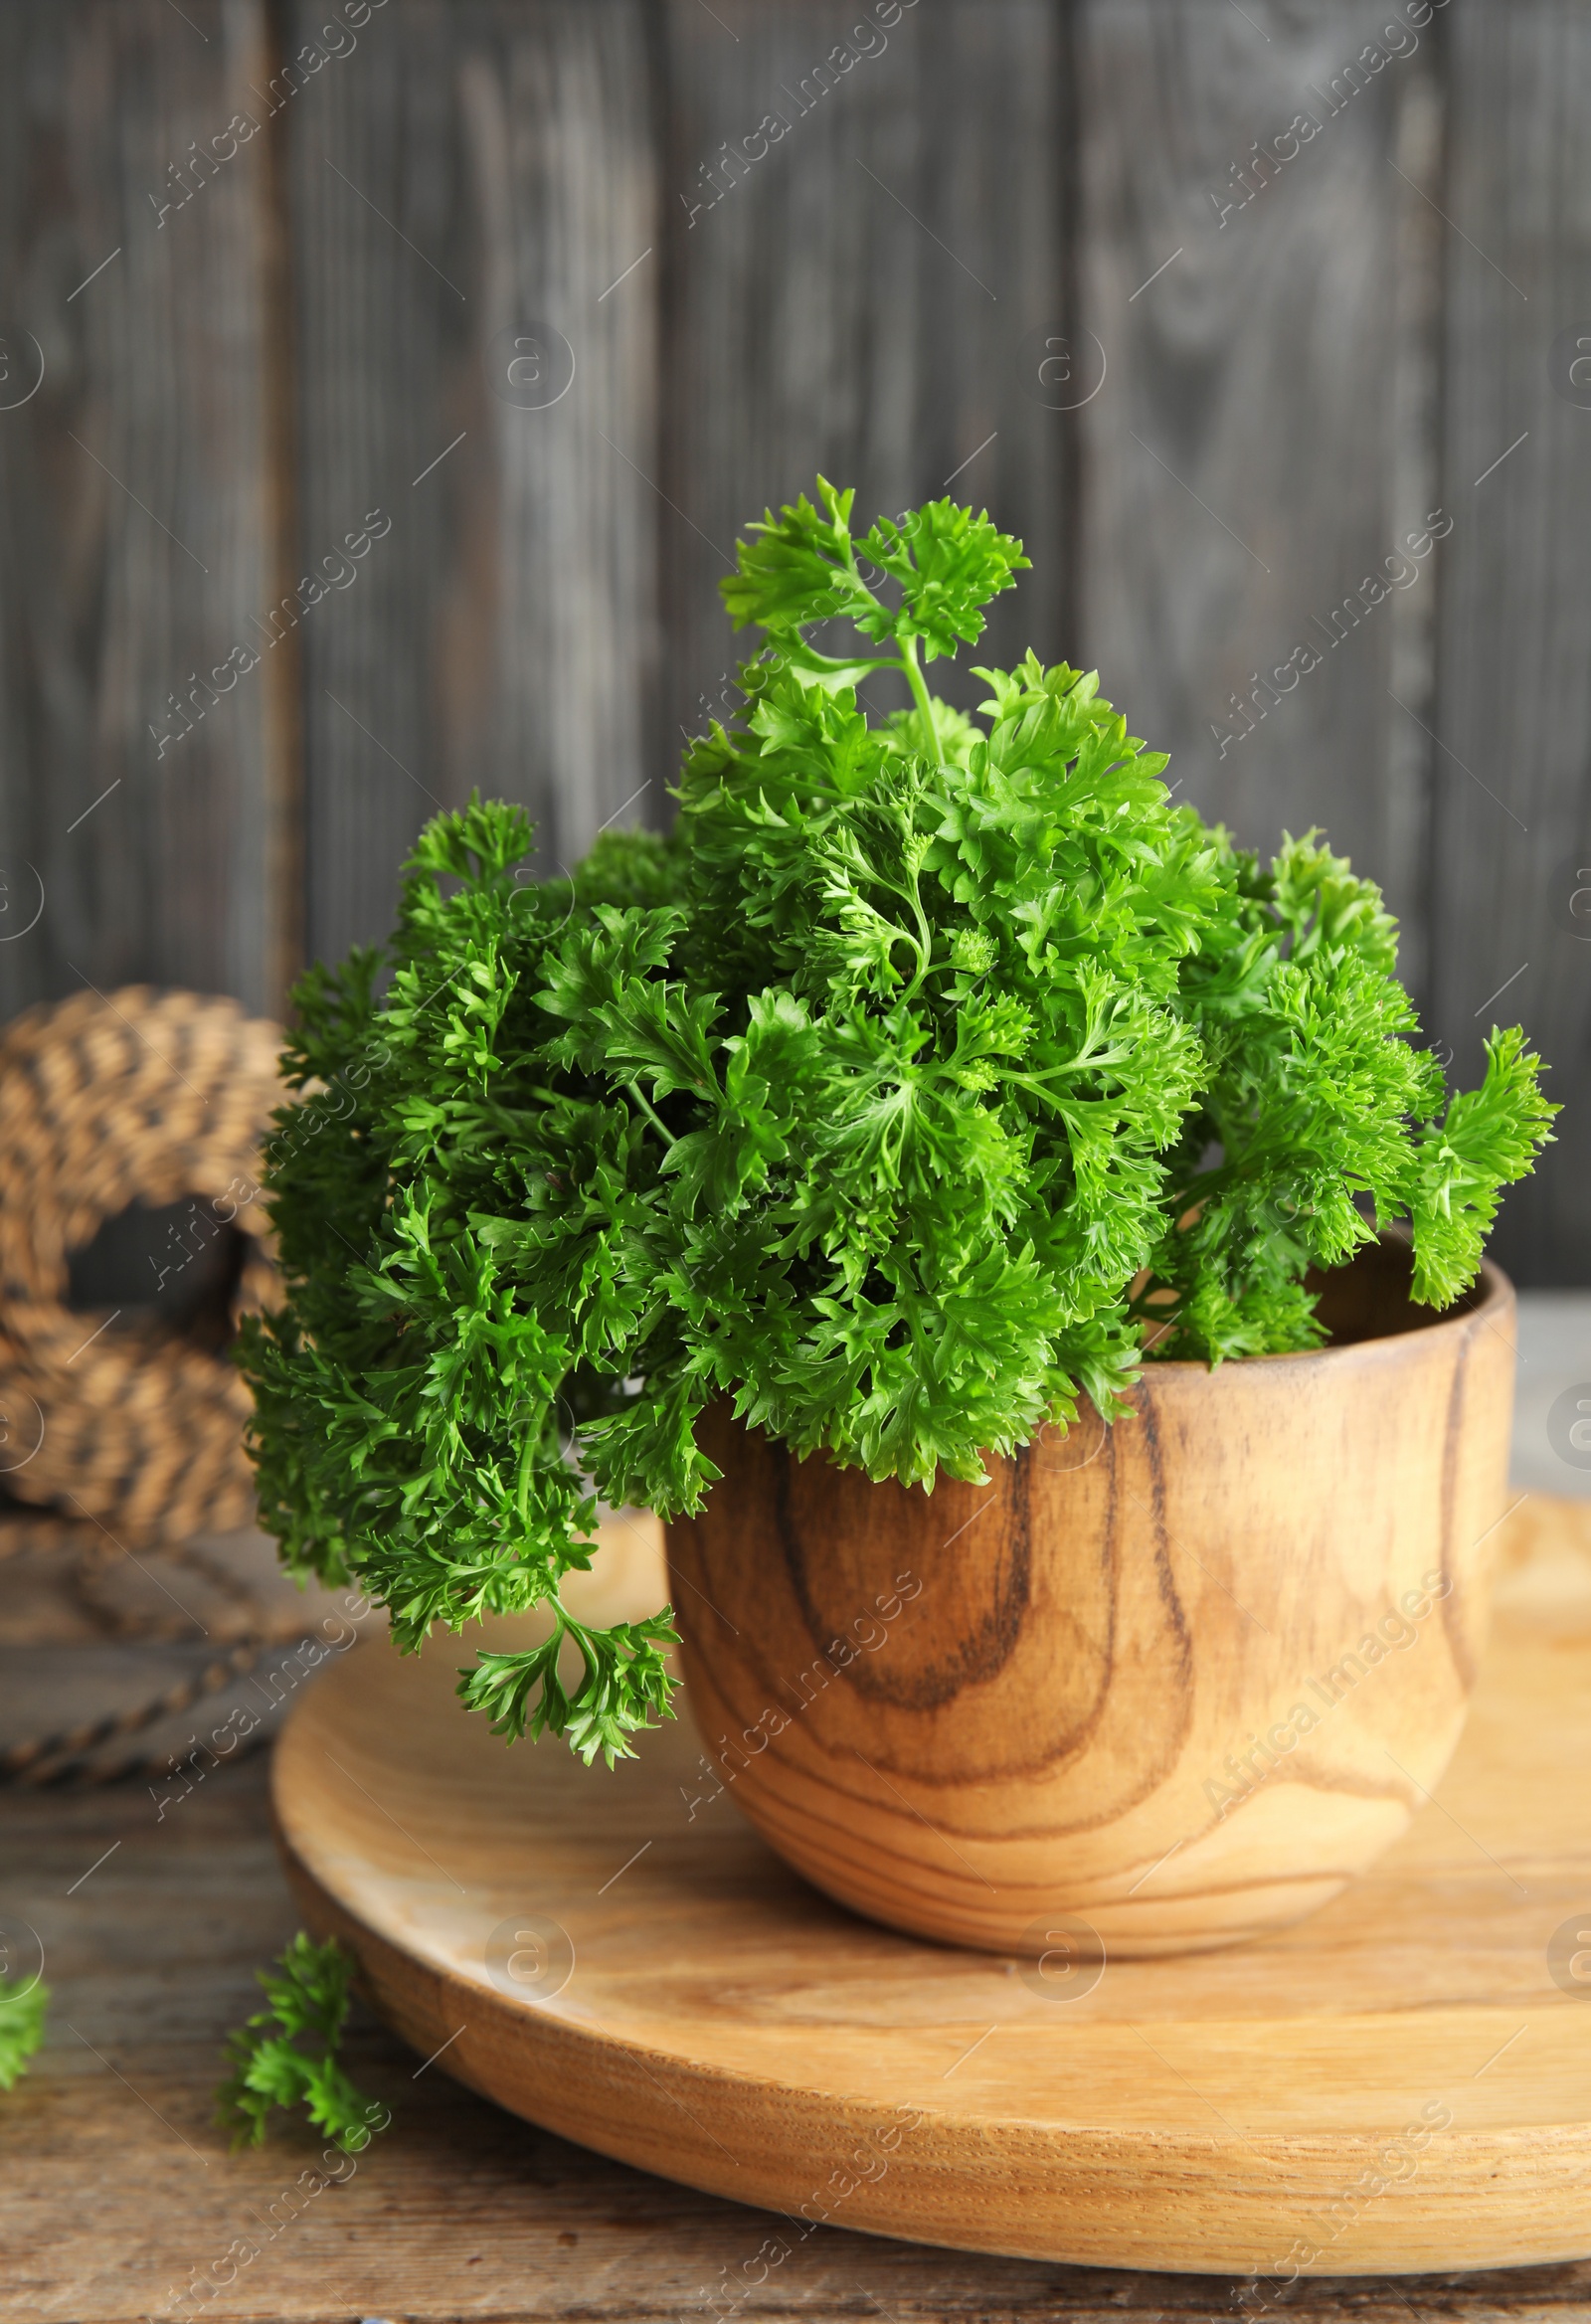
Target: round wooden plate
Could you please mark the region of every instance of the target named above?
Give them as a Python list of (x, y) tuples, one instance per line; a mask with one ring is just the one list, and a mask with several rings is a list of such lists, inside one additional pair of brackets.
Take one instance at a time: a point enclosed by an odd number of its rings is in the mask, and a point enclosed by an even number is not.
[[(288, 1873), (310, 1926), (353, 1947), (375, 2006), (422, 2056), (514, 2111), (616, 2158), (786, 2216), (748, 2225), (742, 2296), (825, 2223), (936, 2243), (1064, 2261), (1260, 2276), (1466, 2268), (1591, 2255), (1591, 1507), (1535, 1501), (1509, 1520), (1493, 1644), (1464, 1742), (1438, 1797), (1372, 1874), (1284, 1937), (1219, 1953), (1099, 1965), (1065, 1949), (1031, 1964), (910, 1940), (856, 1918), (806, 1887), (745, 1826), (686, 1720), (642, 1739), (637, 1761), (587, 1772), (562, 1745), (504, 1747), (452, 1698), (457, 1641), (403, 1662), (383, 1643), (361, 1645), (304, 1695), (276, 1749), (275, 1805)], [(1175, 1858), (1153, 1876), (1175, 1889)]]

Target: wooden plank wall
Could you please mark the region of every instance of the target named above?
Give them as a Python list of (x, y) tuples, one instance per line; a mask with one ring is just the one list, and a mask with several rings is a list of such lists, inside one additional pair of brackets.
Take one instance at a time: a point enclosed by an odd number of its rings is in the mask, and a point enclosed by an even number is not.
[[(1524, 1281), (1591, 1281), (1583, 1158), (1591, 1108), (1591, 954), (1568, 903), (1591, 856), (1590, 411), (1568, 375), (1576, 321), (1591, 329), (1591, 31), (1570, 0), (1374, 7), (1347, 0), (12, 0), (0, 16), (0, 407), (43, 379), (0, 423), (0, 1005), (144, 976), (278, 1005), (292, 962), (382, 935), (399, 862), (426, 813), (477, 786), (527, 804), (548, 865), (571, 861), (607, 819), (664, 821), (681, 739), (721, 697), (736, 653), (715, 593), (739, 524), (823, 469), (887, 512), (951, 484), (1025, 536), (1036, 568), (998, 611), (987, 648), (1087, 660), (1198, 804), (1257, 846), (1316, 821), (1387, 886), (1431, 1032), (1472, 1076), (1490, 1015), (1522, 1015), (1554, 1062), (1561, 1144), (1506, 1209), (1500, 1250)], [(182, 201), (170, 170), (240, 114), (251, 133)]]
[(1549, 1087), (1566, 1109), (1555, 1126), (1559, 1143), (1504, 1214), (1498, 1251), (1523, 1282), (1591, 1283), (1591, 18), (1574, 6), (1456, 12), (1446, 204), (1451, 221), (1443, 324), (1443, 493), (1456, 515), (1439, 636), (1431, 895), (1432, 1018), (1466, 1061), (1492, 1019), (1525, 1022), (1553, 1067)]
[[(654, 116), (645, 8), (630, 0), (417, 0), (372, 18), (357, 52), (325, 68), (288, 104), (300, 445), (300, 530), (306, 565), (376, 506), (393, 520), (355, 583), (303, 625), (309, 944), (315, 954), (382, 937), (390, 924), (396, 867), (428, 812), (480, 791), (522, 800), (537, 812), (547, 866), (573, 860), (644, 781), (656, 662), (657, 268), (654, 254), (610, 295), (604, 290), (657, 239)], [(559, 337), (576, 366), (570, 388), (546, 407), (525, 409), (494, 392), (515, 362), (533, 404), (536, 370), (560, 361)], [(325, 7), (294, 0), (287, 53), (314, 42)]]
[[(1428, 821), (1425, 763), (1399, 719), (1429, 716), (1435, 553), (1394, 566), (1405, 586), (1386, 580), (1384, 562), (1433, 505), (1434, 446), (1427, 400), (1410, 410), (1431, 324), (1438, 148), (1436, 85), (1429, 42), (1352, 92), (1341, 69), (1373, 38), (1386, 10), (1361, 6), (1268, 12), (1269, 37), (1233, 6), (1122, 0), (1090, 11), (1081, 109), (1085, 132), (1084, 309), (1115, 363), (1107, 389), (1084, 414), (1084, 654), (1121, 688), (1136, 730), (1173, 748), (1190, 797), (1262, 849), (1315, 823), (1381, 880), (1409, 935), (1404, 972), (1422, 982)], [(1379, 605), (1341, 612), (1364, 576), (1381, 573)], [(1255, 169), (1254, 145), (1278, 155), (1268, 179)]]
[(0, 868), (5, 878), (0, 1006), (136, 978), (236, 990), (259, 1001), (281, 973), (279, 933), (292, 922), (279, 849), (291, 765), (278, 672), (239, 648), (272, 593), (274, 540), (265, 311), (269, 219), (257, 156), (246, 146), (183, 204), (168, 172), (195, 144), (225, 132), (264, 61), (262, 17), (246, 0), (209, 6), (202, 40), (161, 0), (82, 0), (80, 5), (0, 9), (0, 334), (5, 346), (0, 418)]
[[(665, 359), (665, 488), (676, 512), (663, 526), (662, 597), (670, 634), (665, 749), (698, 728), (737, 658), (716, 590), (741, 524), (826, 475), (858, 490), (858, 512), (893, 514), (947, 487), (982, 504), (1041, 548), (1019, 597), (998, 607), (978, 655), (1064, 650), (1071, 560), (1062, 547), (1076, 520), (1063, 437), (1018, 386), (1018, 351), (1029, 326), (1055, 314), (1067, 301), (1066, 141), (1055, 133), (1069, 106), (1066, 13), (1040, 0), (927, 0), (868, 19), (846, 0), (668, 0), (669, 117), (664, 214), (670, 239)], [(975, 702), (985, 690), (960, 668), (940, 664), (934, 681), (948, 697)], [(762, 155), (732, 171), (725, 148)]]

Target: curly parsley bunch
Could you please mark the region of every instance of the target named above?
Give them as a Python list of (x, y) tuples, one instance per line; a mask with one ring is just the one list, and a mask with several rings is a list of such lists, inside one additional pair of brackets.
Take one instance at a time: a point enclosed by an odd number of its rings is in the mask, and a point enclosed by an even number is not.
[[(263, 1512), (290, 1563), (381, 1598), (401, 1647), (488, 1612), (550, 1606), (552, 1633), (537, 1650), (479, 1656), (458, 1691), (509, 1736), (545, 1728), (610, 1761), (668, 1704), (668, 1615), (597, 1632), (561, 1607), (560, 1577), (589, 1562), (597, 1500), (689, 1513), (716, 1477), (694, 1424), (715, 1397), (796, 1449), (931, 1488), (938, 1470), (969, 1480), (1089, 1398), (1110, 1418), (1146, 1354), (1208, 1359), (1311, 1345), (1320, 1336), (1304, 1271), (1340, 1263), (1391, 1218), (1412, 1222), (1416, 1297), (1446, 1305), (1473, 1279), (1502, 1185), (1528, 1168), (1551, 1116), (1518, 1031), (1493, 1035), (1484, 1087), (1452, 1101), (1393, 974), (1395, 929), (1374, 888), (1308, 835), (1263, 871), (1158, 782), (1162, 768), (1086, 676), (1064, 665), (978, 671), (989, 697), (973, 720), (932, 698), (922, 666), (979, 638), (985, 606), (1027, 563), (1018, 542), (947, 500), (853, 539), (850, 492), (819, 491), (751, 528), (725, 602), (764, 641), (740, 672), (747, 714), (688, 749), (673, 833), (605, 836), (570, 881), (526, 882), (530, 830), (517, 808), (477, 802), (429, 825), (410, 864), (392, 947), (303, 980), (288, 1069), (301, 1101), (279, 1117), (269, 1181), (288, 1305), (245, 1332)], [(865, 688), (884, 671), (903, 677), (912, 707), (870, 716)]]

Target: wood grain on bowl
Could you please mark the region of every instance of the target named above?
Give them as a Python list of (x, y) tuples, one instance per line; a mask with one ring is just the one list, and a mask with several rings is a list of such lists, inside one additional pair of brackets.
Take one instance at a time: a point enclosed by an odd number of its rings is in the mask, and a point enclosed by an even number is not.
[(1441, 1319), (1407, 1304), (1407, 1251), (1374, 1246), (1326, 1294), (1341, 1337), (1321, 1351), (1225, 1364), (1149, 1363), (1125, 1418), (1107, 1430), (1090, 1408), (1070, 1434), (1047, 1431), (978, 1486), (940, 1479), (932, 1495), (793, 1454), (717, 1407), (700, 1426), (722, 1475), (700, 1516), (668, 1526), (671, 1589), (695, 1718), (745, 1813), (792, 1864), (835, 1897), (891, 1925), (963, 1943), (1043, 1954), (1070, 1920), (1071, 1942), (1133, 1956), (1231, 1942), (1286, 1923), (1324, 1903), (1403, 1831), (1446, 1765), (1463, 1724), (1485, 1623), (1492, 1532), (1504, 1507), (1513, 1361), (1513, 1294), (1493, 1269), (1473, 1303)]

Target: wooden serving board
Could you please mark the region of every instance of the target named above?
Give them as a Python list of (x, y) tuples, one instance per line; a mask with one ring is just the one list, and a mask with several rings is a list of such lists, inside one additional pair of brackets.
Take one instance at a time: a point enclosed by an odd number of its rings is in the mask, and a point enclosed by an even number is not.
[[(382, 1642), (360, 1645), (305, 1694), (276, 1748), (274, 1803), (289, 1876), (310, 1925), (353, 1946), (375, 2007), (425, 2058), (521, 2115), (623, 2161), (787, 2216), (749, 2225), (743, 2276), (719, 2288), (732, 2306), (826, 2224), (972, 2249), (1088, 2263), (1256, 2275), (1263, 2304), (1296, 2275), (1468, 2268), (1591, 2255), (1591, 1506), (1530, 1501), (1507, 1521), (1492, 1645), (1463, 1744), (1436, 1798), (1392, 1852), (1325, 1910), (1278, 1938), (1218, 1953), (1074, 1969), (943, 1948), (876, 1928), (817, 1895), (756, 1838), (709, 1772), (688, 1720), (642, 1739), (635, 1762), (588, 1772), (560, 1745), (505, 1747), (453, 1699), (454, 1640), (403, 1662)], [(652, 1551), (618, 1591), (656, 1593)]]

